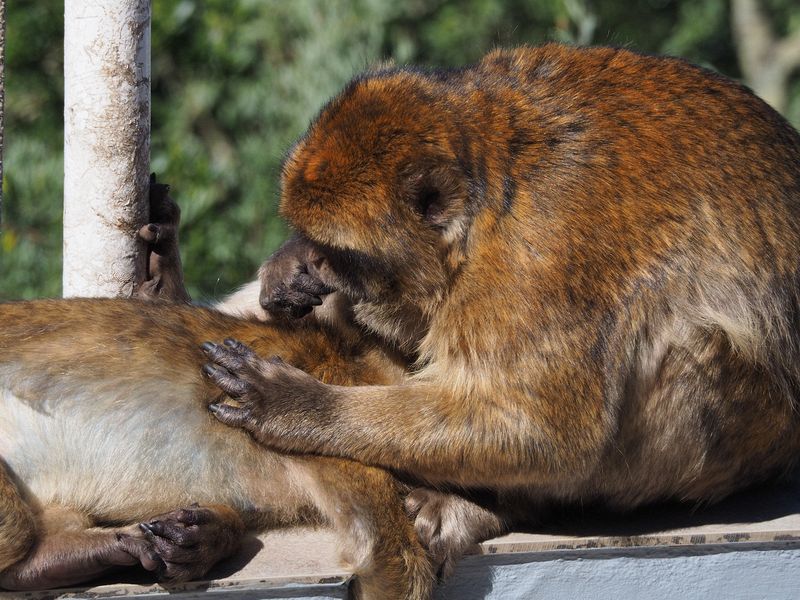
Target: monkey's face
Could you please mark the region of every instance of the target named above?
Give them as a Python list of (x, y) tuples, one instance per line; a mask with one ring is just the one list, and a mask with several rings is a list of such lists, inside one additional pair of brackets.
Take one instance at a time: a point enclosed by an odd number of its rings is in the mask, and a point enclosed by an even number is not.
[(329, 264), (328, 283), (340, 288), (355, 301), (388, 304), (414, 304), (425, 312), (444, 296), (457, 267), (454, 251), (464, 234), (465, 183), (459, 164), (451, 150), (449, 126), (436, 112), (423, 85), (411, 74), (399, 72), (389, 76), (356, 81), (328, 105), (289, 154), (283, 168), (281, 211), (291, 224), (319, 247)]

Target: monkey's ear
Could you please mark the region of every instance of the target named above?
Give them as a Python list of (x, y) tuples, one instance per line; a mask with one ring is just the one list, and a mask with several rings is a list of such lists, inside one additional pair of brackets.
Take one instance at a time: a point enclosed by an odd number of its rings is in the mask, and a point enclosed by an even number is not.
[(427, 223), (434, 227), (443, 229), (451, 222), (464, 212), (465, 192), (461, 178), (456, 174), (446, 167), (431, 167), (427, 169), (421, 169), (409, 177), (407, 197), (413, 210)]

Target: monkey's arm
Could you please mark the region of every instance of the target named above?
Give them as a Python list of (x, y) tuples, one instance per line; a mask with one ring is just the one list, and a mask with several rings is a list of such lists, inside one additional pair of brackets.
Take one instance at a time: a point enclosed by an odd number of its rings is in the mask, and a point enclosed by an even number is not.
[(2, 460), (0, 460), (0, 571), (20, 560), (25, 556), (32, 546), (35, 540), (35, 519), (32, 509), (24, 500), (17, 486), (7, 471)]
[(38, 517), (38, 538), (32, 549), (24, 559), (0, 572), (0, 588), (15, 590), (33, 590), (68, 586), (92, 579), (108, 572), (139, 564), (147, 570), (156, 572), (162, 581), (185, 581), (201, 577), (218, 561), (232, 554), (239, 546), (244, 527), (240, 517), (230, 508), (223, 506), (202, 507), (194, 506), (157, 516), (145, 523), (119, 528), (92, 527), (90, 519), (81, 513), (58, 507), (47, 507)]
[(213, 362), (204, 367), (205, 374), (242, 405), (214, 404), (209, 407), (223, 423), (246, 428), (263, 444), (285, 451), (339, 456), (408, 473), (428, 482), (470, 486), (515, 486), (586, 471), (598, 461), (611, 430), (599, 387), (586, 381), (593, 374), (574, 371), (566, 377), (552, 376), (543, 380), (481, 392), (459, 392), (442, 384), (421, 380), (399, 385), (346, 387), (327, 385), (275, 358), (264, 360), (238, 341), (226, 340), (225, 345), (205, 344), (203, 348)]

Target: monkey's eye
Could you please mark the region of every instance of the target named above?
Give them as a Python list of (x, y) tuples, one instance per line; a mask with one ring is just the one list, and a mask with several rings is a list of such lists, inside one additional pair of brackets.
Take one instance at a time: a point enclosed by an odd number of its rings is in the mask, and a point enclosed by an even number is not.
[(434, 188), (424, 188), (418, 193), (416, 205), (418, 213), (428, 221), (434, 223), (436, 222), (436, 218), (441, 211), (441, 205), (440, 201), (441, 195), (439, 190)]

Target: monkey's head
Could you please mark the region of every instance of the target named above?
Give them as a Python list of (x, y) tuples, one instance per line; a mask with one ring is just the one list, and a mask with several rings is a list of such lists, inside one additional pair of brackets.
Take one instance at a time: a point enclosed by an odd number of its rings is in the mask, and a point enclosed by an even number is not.
[(458, 266), (460, 249), (465, 233), (466, 183), (453, 148), (454, 116), (443, 93), (437, 91), (437, 83), (417, 73), (394, 69), (356, 79), (326, 106), (290, 152), (283, 166), (281, 213), (299, 231), (320, 248), (337, 280), (333, 282), (356, 301), (387, 304), (412, 304), (425, 312), (444, 296)]

